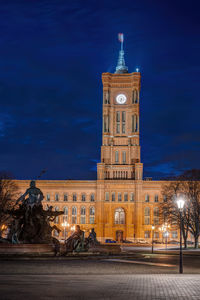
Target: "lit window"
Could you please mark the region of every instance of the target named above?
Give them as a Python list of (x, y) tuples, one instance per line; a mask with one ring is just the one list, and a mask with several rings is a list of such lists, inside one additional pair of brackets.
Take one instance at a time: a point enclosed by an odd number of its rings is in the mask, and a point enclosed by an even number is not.
[(68, 207), (64, 207), (63, 209), (64, 213), (63, 218), (63, 222), (67, 222), (68, 220)]
[(174, 239), (178, 238), (178, 234), (177, 231), (172, 231), (172, 233), (171, 234), (173, 239)]
[(90, 211), (89, 209), (90, 215), (90, 224), (94, 224), (95, 218), (95, 208), (94, 207), (90, 207)]
[[(54, 221), (55, 224), (58, 224), (59, 222), (59, 217), (57, 216)], [(59, 207), (56, 206), (55, 209), (55, 211), (59, 211)]]
[(81, 218), (80, 222), (81, 224), (85, 224), (86, 222), (86, 211), (85, 207), (81, 207)]
[(150, 231), (145, 231), (144, 237), (146, 238), (150, 238)]
[(115, 218), (115, 224), (125, 224), (125, 213), (123, 208), (117, 208), (115, 211), (114, 220)]
[(74, 207), (72, 207), (72, 224), (77, 224), (77, 209), (74, 205)]
[(144, 220), (144, 224), (147, 225), (151, 224), (150, 223), (150, 208), (149, 207), (145, 207), (144, 212), (144, 216), (145, 216)]

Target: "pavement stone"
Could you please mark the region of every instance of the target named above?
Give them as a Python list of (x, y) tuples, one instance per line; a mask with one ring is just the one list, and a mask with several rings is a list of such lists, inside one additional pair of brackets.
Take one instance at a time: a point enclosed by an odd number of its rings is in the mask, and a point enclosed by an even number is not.
[(88, 276), (75, 275), (0, 275), (0, 300), (26, 299), (30, 300), (35, 299), (49, 300), (50, 299), (106, 299), (126, 299), (149, 300), (200, 299), (200, 275), (182, 274), (175, 274), (171, 275), (167, 274), (129, 274), (127, 275), (123, 274), (119, 275), (86, 275)]

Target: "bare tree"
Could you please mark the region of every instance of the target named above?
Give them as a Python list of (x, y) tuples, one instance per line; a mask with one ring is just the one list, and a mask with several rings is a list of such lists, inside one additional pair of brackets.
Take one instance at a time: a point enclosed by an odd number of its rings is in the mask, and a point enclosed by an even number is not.
[(185, 248), (187, 248), (187, 243), (188, 233), (191, 232), (194, 237), (195, 241), (195, 248), (199, 247), (198, 246), (198, 238), (200, 234), (199, 228), (200, 216), (200, 170), (192, 170), (184, 172), (181, 176), (174, 177), (162, 187), (162, 193), (165, 200), (161, 205), (161, 209), (163, 217), (163, 220), (167, 218), (167, 221), (180, 226), (180, 222), (179, 213), (176, 202), (176, 198), (181, 195), (185, 198), (185, 203), (184, 210), (182, 216), (182, 230)]
[(19, 195), (18, 190), (18, 188), (11, 175), (7, 173), (2, 171), (1, 173), (0, 171), (0, 236), (5, 229), (10, 220), (10, 216), (8, 215), (7, 210), (9, 210), (13, 208)]

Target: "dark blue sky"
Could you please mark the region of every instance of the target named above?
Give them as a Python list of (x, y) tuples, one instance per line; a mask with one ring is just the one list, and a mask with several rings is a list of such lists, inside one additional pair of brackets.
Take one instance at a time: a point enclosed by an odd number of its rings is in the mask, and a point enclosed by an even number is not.
[(141, 142), (145, 176), (151, 176), (155, 179), (178, 173), (183, 170), (193, 168), (200, 168), (200, 100), (199, 96), (200, 54), (199, 35), (200, 31), (199, 14), (200, 5), (198, 1), (164, 1), (150, 0), (77, 1), (8, 0), (0, 2), (0, 97), (1, 101), (0, 118), (0, 165), (2, 169), (12, 172), (16, 178), (23, 179), (35, 178), (43, 168), (48, 169), (43, 179), (96, 179), (96, 163), (100, 160), (102, 97), (101, 72), (114, 72), (118, 56), (119, 44), (117, 37), (118, 32), (125, 32), (125, 59), (131, 73), (139, 66), (142, 76), (141, 105)]

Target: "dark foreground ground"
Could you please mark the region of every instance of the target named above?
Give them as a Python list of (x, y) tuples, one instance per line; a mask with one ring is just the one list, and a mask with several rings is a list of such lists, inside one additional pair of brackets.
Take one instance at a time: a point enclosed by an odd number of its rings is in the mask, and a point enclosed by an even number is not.
[(136, 254), (130, 256), (107, 257), (57, 258), (27, 259), (1, 258), (0, 263), (0, 299), (29, 299), (114, 299), (157, 299), (200, 299), (200, 256), (192, 255), (186, 255), (184, 258), (184, 275), (178, 275), (178, 255), (173, 255), (157, 254), (153, 255), (149, 254), (144, 255)]

